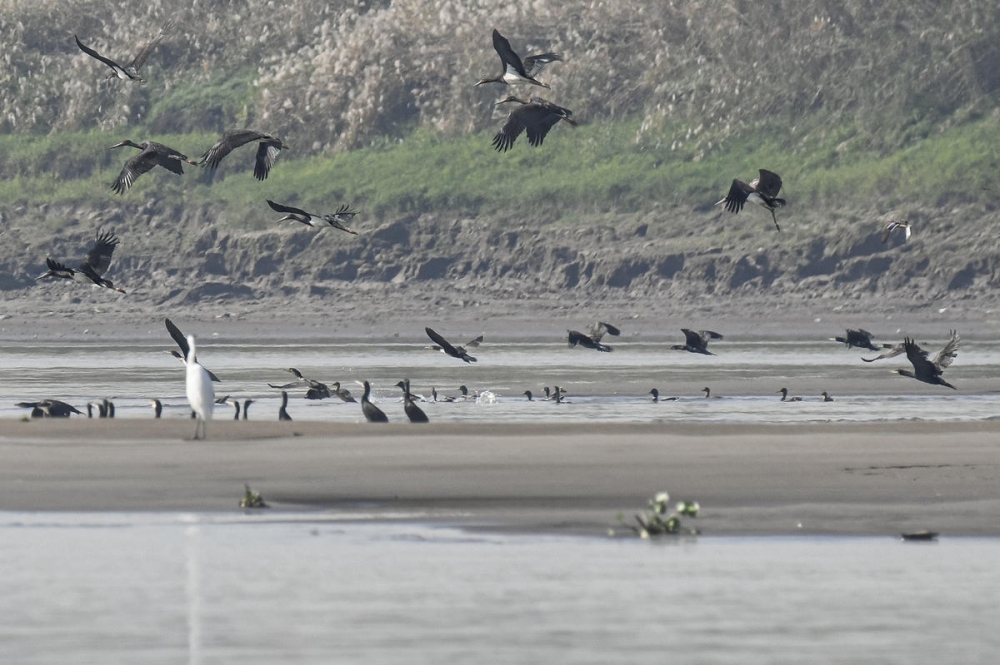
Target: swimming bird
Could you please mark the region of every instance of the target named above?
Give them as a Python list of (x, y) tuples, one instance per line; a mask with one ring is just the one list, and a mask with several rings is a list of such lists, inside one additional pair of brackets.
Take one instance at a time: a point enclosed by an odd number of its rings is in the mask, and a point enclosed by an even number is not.
[(493, 139), (492, 144), (498, 152), (504, 152), (512, 148), (514, 143), (523, 131), (527, 134), (529, 145), (536, 147), (541, 146), (549, 131), (560, 121), (564, 121), (573, 126), (579, 124), (572, 119), (570, 110), (538, 97), (532, 97), (529, 102), (512, 95), (496, 103), (496, 105), (509, 102), (517, 103), (521, 105), (509, 113), (505, 123)]
[(270, 200), (266, 200), (269, 206), (278, 213), (288, 213), (278, 221), (292, 220), (311, 227), (318, 227), (324, 225), (315, 223), (314, 218), (320, 219), (329, 226), (357, 236), (357, 232), (343, 225), (357, 214), (357, 211), (353, 210), (346, 204), (340, 206), (337, 211), (332, 214), (322, 215), (316, 215), (294, 207), (276, 203)]
[[(187, 338), (169, 318), (165, 318), (165, 326), (172, 338), (181, 350), (179, 352), (172, 350), (168, 352), (173, 356), (179, 359), (186, 364), (186, 360), (189, 354), (189, 348)], [(212, 382), (220, 382), (220, 379), (213, 373), (205, 368), (203, 368), (208, 374)]]
[(52, 399), (44, 399), (36, 402), (20, 402), (15, 405), (18, 407), (32, 409), (30, 417), (34, 418), (41, 417), (67, 418), (72, 414), (84, 415), (83, 413), (71, 405), (60, 400)]
[(332, 384), (333, 389), (332, 391), (333, 395), (339, 398), (344, 402), (351, 402), (356, 403), (356, 400), (351, 393), (349, 389), (343, 388), (342, 389), (341, 384), (339, 381)]
[(801, 402), (802, 398), (798, 396), (788, 397), (788, 393), (787, 388), (782, 387), (778, 392), (782, 393), (782, 397), (780, 401), (785, 402)]
[(648, 394), (652, 395), (652, 402), (657, 403), (663, 401), (675, 401), (679, 398), (675, 396), (669, 397), (662, 397), (661, 399), (658, 389), (653, 387)]
[(720, 396), (716, 395), (712, 395), (709, 387), (705, 387), (701, 390), (704, 392), (704, 398), (709, 399), (720, 399)]
[(193, 438), (196, 440), (207, 437), (207, 421), (212, 420), (214, 404), (214, 390), (211, 379), (207, 371), (197, 362), (195, 339), (192, 335), (187, 335), (187, 342), (189, 350), (186, 359), (186, 395), (190, 406), (197, 416), (195, 433)]
[(685, 335), (686, 341), (684, 345), (673, 345), (671, 348), (675, 350), (684, 350), (689, 352), (710, 355), (715, 355), (707, 350), (707, 345), (711, 339), (723, 339), (723, 335), (709, 330), (695, 331), (688, 329), (681, 329)]
[(904, 338), (904, 345), (907, 357), (913, 366), (914, 372), (897, 369), (894, 373), (916, 379), (922, 382), (934, 385), (942, 385), (953, 389), (957, 389), (941, 377), (943, 370), (949, 366), (957, 355), (957, 349), (960, 338), (956, 330), (952, 330), (950, 340), (941, 351), (937, 354), (933, 360), (928, 360), (928, 352), (923, 350), (909, 337)]
[(463, 346), (454, 346), (434, 330), (425, 326), (425, 332), (428, 336), (440, 349), (444, 353), (455, 358), (462, 360), (467, 363), (474, 363), (478, 360), (469, 354)]
[(305, 384), (309, 386), (305, 396), (306, 399), (317, 400), (324, 399), (332, 396), (332, 393), (327, 385), (321, 382), (306, 378), (296, 368), (288, 368), (287, 371), (296, 377), (298, 381), (282, 385), (268, 384), (269, 387), (279, 389), (286, 389), (300, 387)]
[(563, 61), (562, 57), (555, 53), (542, 53), (526, 57), (522, 60), (512, 48), (508, 40), (495, 29), (492, 34), (493, 45), (500, 59), (503, 70), (500, 76), (481, 78), (474, 87), (487, 83), (499, 83), (507, 85), (521, 82), (539, 86), (545, 88), (550, 88), (547, 84), (541, 83), (534, 78), (546, 65), (556, 61)]
[(286, 391), (282, 391), (281, 395), (282, 397), (281, 405), (279, 408), (279, 421), (291, 421), (292, 419), (290, 415), (287, 412), (288, 395)]
[(590, 333), (586, 334), (573, 330), (568, 330), (568, 346), (572, 348), (578, 345), (591, 349), (603, 352), (612, 352), (613, 348), (600, 342), (606, 333), (613, 336), (620, 336), (620, 329), (612, 325), (605, 322), (597, 322), (591, 326)]
[(526, 397), (528, 401), (534, 401), (533, 398), (533, 394), (530, 390), (526, 390), (522, 395)]
[(831, 402), (835, 400), (829, 395), (827, 391), (824, 391), (820, 394), (823, 398), (822, 402)]
[(243, 420), (248, 420), (248, 414), (249, 406), (256, 401), (253, 399), (245, 399), (243, 403)]
[(125, 294), (125, 290), (114, 285), (112, 281), (103, 277), (109, 268), (114, 251), (120, 241), (111, 231), (104, 232), (98, 231), (94, 245), (78, 268), (72, 269), (50, 258), (46, 259), (48, 271), (36, 278), (36, 281), (51, 277), (62, 279), (69, 279), (73, 281), (109, 289)]
[(111, 185), (111, 189), (120, 195), (124, 194), (142, 174), (147, 173), (158, 165), (178, 175), (183, 175), (182, 161), (197, 166), (197, 162), (190, 160), (187, 156), (172, 148), (156, 142), (148, 141), (137, 144), (129, 140), (125, 140), (108, 148), (109, 150), (127, 146), (141, 151), (127, 160), (117, 178)]
[(404, 411), (411, 423), (428, 423), (429, 419), (422, 409), (413, 402), (410, 391), (410, 383), (409, 379), (405, 379), (395, 384), (403, 390), (404, 396)]
[(367, 422), (387, 423), (388, 419), (383, 411), (370, 401), (371, 389), (370, 382), (366, 380), (360, 383), (364, 389), (361, 401), (362, 410)]
[(884, 348), (889, 348), (893, 345), (883, 344), (876, 345), (872, 342), (873, 334), (863, 329), (846, 329), (846, 337), (840, 337), (828, 338), (832, 341), (835, 341), (846, 344), (849, 349), (853, 347), (863, 348), (875, 351)]
[(904, 241), (909, 240), (911, 233), (910, 222), (892, 220), (885, 224), (882, 233), (881, 240), (883, 244), (887, 242), (893, 231), (897, 229), (904, 229)]
[(759, 176), (748, 184), (738, 179), (733, 180), (728, 195), (714, 205), (723, 205), (726, 210), (734, 214), (738, 213), (747, 201), (751, 201), (765, 208), (771, 212), (776, 229), (780, 232), (780, 227), (776, 220), (775, 210), (786, 205), (786, 200), (777, 197), (782, 185), (781, 177), (776, 173), (763, 169), (759, 169)]
[(163, 406), (161, 401), (158, 399), (151, 399), (150, 404), (154, 411), (154, 418), (159, 419), (161, 418)]
[(558, 386), (553, 386), (553, 399), (555, 403), (560, 404), (564, 402), (563, 397), (565, 393), (563, 389)]
[(289, 148), (280, 139), (254, 130), (247, 129), (227, 130), (216, 143), (204, 153), (199, 163), (213, 169), (233, 150), (244, 145), (255, 141), (259, 143), (255, 158), (254, 177), (261, 181), (266, 179), (280, 151)]

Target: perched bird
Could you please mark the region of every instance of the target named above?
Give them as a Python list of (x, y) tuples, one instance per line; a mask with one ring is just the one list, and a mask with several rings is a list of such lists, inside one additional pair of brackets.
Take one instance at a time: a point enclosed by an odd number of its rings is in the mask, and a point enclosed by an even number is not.
[(573, 330), (568, 330), (568, 346), (571, 348), (579, 345), (583, 347), (603, 352), (612, 352), (613, 348), (600, 342), (606, 333), (613, 336), (620, 336), (620, 329), (610, 324), (603, 322), (597, 322), (591, 326), (590, 333), (586, 334)]
[(104, 415), (108, 418), (115, 418), (115, 407), (114, 403), (106, 398), (102, 399), (103, 411)]
[(51, 399), (45, 399), (34, 402), (20, 402), (15, 405), (21, 408), (28, 408), (32, 409), (30, 416), (32, 418), (42, 417), (61, 418), (68, 418), (72, 414), (84, 415), (83, 413), (68, 403), (59, 400)]
[(163, 406), (161, 401), (158, 399), (151, 399), (150, 405), (154, 411), (154, 418), (157, 419), (161, 418)]
[(233, 150), (244, 145), (255, 141), (259, 143), (255, 158), (254, 177), (261, 181), (266, 179), (280, 151), (288, 147), (278, 138), (249, 129), (225, 131), (218, 141), (204, 153), (199, 163), (213, 169)]
[(321, 216), (310, 213), (298, 208), (276, 203), (270, 200), (266, 200), (268, 204), (274, 211), (287, 214), (279, 220), (279, 223), (288, 220), (299, 222), (307, 226), (314, 227), (324, 226), (315, 222), (314, 218), (320, 219), (329, 226), (357, 236), (357, 232), (343, 225), (357, 214), (356, 210), (351, 210), (347, 204), (340, 206), (337, 211), (331, 214)]
[(688, 329), (681, 329), (685, 335), (686, 341), (684, 345), (673, 345), (671, 348), (675, 350), (684, 350), (689, 352), (707, 355), (716, 355), (706, 350), (710, 339), (724, 339), (721, 334), (711, 331), (706, 330), (700, 331), (695, 331)]
[(541, 145), (549, 131), (560, 121), (564, 121), (573, 126), (579, 124), (572, 119), (572, 111), (537, 97), (532, 97), (528, 102), (512, 95), (496, 103), (497, 105), (510, 102), (517, 103), (521, 105), (509, 113), (505, 123), (493, 139), (492, 144), (498, 152), (504, 152), (512, 148), (515, 141), (524, 131), (527, 135), (530, 146), (537, 147)]
[(296, 377), (298, 381), (282, 385), (268, 384), (270, 388), (283, 389), (296, 388), (305, 385), (309, 386), (306, 393), (305, 398), (313, 400), (321, 400), (332, 396), (332, 393), (326, 384), (304, 377), (296, 368), (288, 368), (287, 371)]
[(723, 205), (726, 210), (734, 214), (739, 212), (748, 200), (762, 206), (771, 212), (776, 229), (780, 232), (780, 228), (776, 220), (775, 210), (786, 205), (786, 200), (777, 197), (782, 185), (781, 177), (776, 173), (763, 169), (759, 169), (759, 176), (748, 184), (738, 179), (734, 179), (729, 192), (726, 197), (719, 201), (714, 205)]
[(249, 406), (256, 401), (252, 399), (245, 399), (243, 403), (243, 420), (248, 420), (248, 414)]
[(838, 337), (830, 338), (831, 341), (835, 341), (846, 344), (849, 349), (853, 347), (863, 348), (875, 351), (884, 348), (890, 348), (892, 345), (884, 344), (875, 345), (872, 341), (873, 334), (863, 329), (846, 329), (846, 337)]
[(369, 382), (366, 380), (361, 383), (364, 389), (361, 401), (362, 410), (365, 418), (369, 422), (387, 423), (388, 419), (384, 412), (370, 401), (371, 387)]
[(212, 419), (214, 404), (214, 390), (211, 379), (208, 373), (197, 361), (195, 340), (194, 336), (188, 335), (187, 340), (189, 350), (186, 359), (186, 395), (190, 406), (197, 416), (195, 433), (193, 438), (196, 440), (207, 437), (207, 421)]
[(675, 401), (679, 399), (676, 396), (668, 397), (661, 397), (657, 388), (653, 387), (648, 394), (652, 395), (652, 402), (657, 403), (663, 401)]
[(428, 336), (439, 348), (444, 353), (458, 359), (462, 360), (467, 363), (474, 363), (478, 360), (469, 354), (463, 346), (454, 346), (434, 330), (425, 326), (425, 332)]
[(782, 393), (782, 397), (780, 401), (785, 402), (801, 402), (802, 398), (798, 396), (788, 397), (788, 393), (787, 388), (782, 387), (778, 392)]
[(531, 84), (546, 88), (551, 87), (533, 78), (547, 65), (556, 61), (561, 61), (562, 57), (555, 53), (542, 53), (526, 57), (523, 61), (512, 48), (508, 40), (495, 29), (492, 35), (493, 45), (500, 59), (503, 70), (501, 76), (481, 78), (474, 86), (479, 86), (486, 83), (499, 83), (507, 85), (520, 82)]
[(404, 411), (411, 423), (426, 423), (430, 421), (422, 409), (413, 402), (410, 391), (410, 383), (409, 379), (405, 379), (395, 384), (403, 390), (404, 396)]
[[(189, 348), (187, 338), (169, 318), (165, 318), (165, 326), (172, 338), (180, 349), (180, 353), (174, 350), (169, 351), (170, 354), (179, 359), (186, 364), (186, 360), (189, 354)], [(212, 382), (220, 382), (220, 379), (209, 370), (203, 368), (208, 374)]]
[(47, 257), (46, 262), (48, 271), (36, 278), (36, 281), (51, 277), (63, 279), (68, 279), (85, 284), (90, 284), (122, 293), (126, 293), (122, 288), (115, 286), (113, 282), (103, 277), (109, 268), (114, 251), (120, 241), (112, 232), (102, 232), (98, 231), (94, 245), (78, 268), (72, 269)]
[(928, 352), (923, 350), (909, 337), (904, 338), (904, 346), (907, 358), (913, 366), (914, 371), (902, 370), (893, 370), (897, 374), (915, 379), (933, 385), (942, 385), (953, 389), (957, 389), (941, 377), (943, 370), (949, 366), (957, 355), (957, 350), (960, 339), (957, 331), (953, 330), (949, 341), (933, 360), (928, 359)]
[(138, 144), (127, 139), (107, 149), (114, 149), (126, 146), (138, 149), (140, 152), (127, 160), (115, 181), (111, 186), (112, 190), (121, 195), (127, 191), (141, 175), (148, 172), (158, 165), (178, 175), (183, 175), (182, 161), (196, 166), (197, 163), (178, 151), (159, 143), (148, 141)]
[[(86, 405), (88, 418), (93, 418), (93, 414), (95, 407), (97, 410), (98, 418), (107, 418), (107, 408), (105, 404), (101, 402), (90, 402)], [(33, 412), (32, 417), (36, 417)]]
[(287, 412), (288, 395), (286, 391), (282, 391), (281, 395), (282, 397), (281, 405), (279, 408), (279, 421), (291, 421), (292, 419)]
[(339, 398), (344, 402), (351, 402), (356, 403), (356, 400), (348, 389), (341, 387), (341, 383), (339, 381), (332, 384), (333, 389), (332, 391), (333, 395)]
[(831, 402), (835, 400), (829, 395), (827, 391), (823, 391), (821, 394), (823, 400), (821, 401), (826, 402)]
[(911, 233), (910, 222), (899, 221), (893, 220), (886, 223), (883, 229), (881, 238), (882, 244), (886, 243), (894, 230), (899, 229), (904, 229), (904, 241), (909, 240)]

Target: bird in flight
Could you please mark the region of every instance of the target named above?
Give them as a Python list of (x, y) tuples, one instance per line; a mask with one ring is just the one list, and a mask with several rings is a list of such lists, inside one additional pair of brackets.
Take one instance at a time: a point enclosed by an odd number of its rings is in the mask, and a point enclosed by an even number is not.
[(898, 229), (903, 229), (904, 233), (904, 241), (909, 239), (911, 235), (911, 228), (909, 222), (893, 220), (885, 224), (882, 233), (881, 240), (884, 245), (887, 242), (891, 234)]
[(957, 350), (960, 339), (957, 331), (953, 330), (949, 341), (933, 360), (928, 359), (928, 352), (921, 349), (914, 340), (908, 337), (904, 338), (904, 348), (908, 359), (913, 367), (913, 372), (901, 369), (894, 370), (894, 373), (916, 379), (922, 382), (934, 385), (942, 385), (953, 389), (957, 389), (941, 377), (943, 370), (951, 364), (957, 355)]
[(721, 334), (711, 331), (706, 330), (700, 331), (695, 331), (688, 329), (681, 329), (686, 338), (685, 344), (670, 347), (675, 350), (682, 350), (707, 355), (716, 355), (706, 349), (710, 339), (724, 339)]
[(96, 286), (113, 290), (125, 294), (125, 290), (114, 285), (112, 281), (103, 277), (109, 268), (115, 247), (119, 244), (119, 240), (111, 231), (103, 232), (98, 231), (94, 245), (78, 268), (72, 269), (50, 258), (46, 259), (48, 271), (36, 278), (36, 281), (47, 278), (69, 279), (84, 284), (91, 284)]
[(777, 196), (782, 186), (782, 179), (777, 173), (763, 169), (759, 169), (759, 176), (748, 184), (738, 179), (733, 180), (728, 195), (714, 205), (723, 205), (726, 210), (734, 214), (738, 213), (748, 201), (758, 204), (771, 212), (776, 229), (780, 232), (780, 227), (776, 220), (775, 210), (786, 205), (785, 199), (779, 198)]
[(613, 336), (620, 336), (620, 329), (612, 325), (605, 322), (597, 322), (591, 326), (589, 334), (585, 334), (574, 330), (568, 330), (568, 346), (571, 348), (578, 345), (588, 348), (603, 352), (612, 352), (613, 348), (600, 342), (606, 333)]
[(846, 344), (849, 349), (853, 347), (863, 348), (875, 351), (882, 349), (887, 349), (893, 346), (889, 344), (875, 344), (872, 342), (873, 334), (863, 329), (846, 329), (846, 337), (838, 337), (830, 338), (831, 341), (835, 341)]
[(74, 35), (77, 46), (86, 54), (110, 67), (112, 71), (108, 75), (107, 79), (131, 80), (145, 83), (145, 79), (140, 76), (139, 71), (157, 45), (162, 41), (164, 34), (163, 29), (151, 41), (142, 46), (134, 58), (127, 65), (122, 65), (102, 55), (93, 49), (86, 46)]
[(429, 327), (425, 327), (425, 331), (428, 336), (440, 349), (444, 353), (455, 358), (462, 360), (467, 363), (473, 363), (478, 362), (476, 358), (468, 354), (465, 348), (461, 346), (455, 346), (450, 343), (438, 333)]
[(510, 112), (504, 125), (494, 137), (492, 144), (498, 152), (505, 152), (513, 147), (514, 142), (523, 133), (527, 134), (529, 145), (536, 147), (541, 145), (549, 131), (560, 121), (564, 121), (573, 126), (579, 124), (572, 119), (572, 111), (537, 97), (533, 97), (528, 101), (511, 95), (495, 104), (516, 103), (521, 105)]
[(278, 138), (249, 129), (226, 131), (215, 144), (204, 153), (199, 163), (214, 170), (219, 164), (231, 151), (248, 143), (255, 142), (259, 143), (255, 158), (254, 177), (261, 181), (266, 179), (280, 151), (289, 147)]
[[(311, 227), (320, 227), (326, 225), (357, 236), (357, 232), (344, 225), (359, 212), (351, 209), (349, 205), (345, 204), (340, 206), (337, 211), (332, 214), (322, 215), (316, 215), (295, 207), (279, 204), (271, 200), (267, 200), (268, 205), (275, 211), (281, 213), (287, 213), (278, 222), (290, 220), (298, 222)], [(315, 219), (322, 220), (323, 224), (318, 224)]]
[(503, 71), (499, 76), (481, 78), (474, 86), (479, 86), (486, 83), (501, 83), (507, 85), (514, 83), (523, 82), (546, 88), (551, 87), (533, 78), (548, 64), (563, 60), (561, 56), (555, 53), (545, 53), (528, 56), (522, 60), (512, 48), (508, 40), (495, 29), (492, 35), (494, 49), (500, 58)]
[(182, 161), (196, 166), (197, 163), (178, 151), (159, 143), (149, 141), (137, 144), (129, 140), (125, 140), (111, 147), (108, 150), (126, 146), (140, 149), (139, 153), (127, 160), (115, 182), (110, 187), (121, 196), (128, 190), (141, 175), (148, 172), (158, 165), (178, 175), (183, 175)]

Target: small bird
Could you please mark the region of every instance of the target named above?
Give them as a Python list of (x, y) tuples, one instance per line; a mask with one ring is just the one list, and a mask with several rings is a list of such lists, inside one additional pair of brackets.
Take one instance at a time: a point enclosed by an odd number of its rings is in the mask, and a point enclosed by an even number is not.
[(781, 402), (801, 402), (802, 398), (798, 396), (788, 397), (788, 393), (787, 388), (782, 387), (778, 392), (782, 394)]
[(183, 175), (182, 161), (194, 165), (199, 164), (191, 160), (185, 155), (174, 149), (156, 142), (147, 141), (140, 144), (135, 143), (130, 140), (125, 140), (108, 148), (109, 150), (127, 146), (139, 149), (139, 153), (127, 160), (115, 181), (110, 188), (120, 195), (124, 195), (140, 176), (158, 166), (162, 167), (178, 175)]
[(720, 396), (711, 394), (711, 390), (709, 387), (705, 387), (701, 390), (704, 394), (704, 398), (709, 399), (720, 399)]
[(831, 402), (835, 400), (829, 395), (827, 391), (823, 391), (821, 394), (823, 403), (824, 402)]
[(288, 368), (287, 371), (295, 376), (297, 381), (282, 385), (268, 384), (269, 387), (279, 389), (286, 389), (302, 387), (304, 385), (310, 386), (309, 387), (304, 398), (312, 400), (321, 400), (332, 396), (332, 393), (327, 385), (321, 382), (306, 378), (296, 368)]
[(47, 257), (46, 262), (48, 271), (36, 278), (36, 281), (51, 277), (62, 279), (69, 279), (73, 281), (109, 289), (125, 294), (125, 290), (114, 285), (112, 281), (103, 277), (109, 268), (114, 251), (121, 241), (110, 231), (104, 232), (98, 231), (95, 243), (84, 260), (77, 269), (71, 269), (62, 264)]
[[(169, 318), (165, 318), (165, 325), (168, 332), (179, 348), (180, 352), (173, 350), (168, 352), (173, 356), (179, 359), (186, 364), (186, 360), (189, 354), (189, 348), (187, 338), (173, 322)], [(210, 371), (206, 370), (212, 382), (220, 382), (220, 379)]]
[(738, 179), (733, 179), (729, 193), (714, 205), (723, 205), (726, 210), (734, 214), (738, 213), (748, 200), (762, 206), (771, 212), (776, 229), (780, 232), (780, 227), (776, 220), (775, 210), (786, 205), (786, 200), (777, 197), (782, 185), (782, 179), (778, 174), (764, 169), (759, 169), (759, 176), (748, 184)]
[(34, 402), (20, 402), (15, 405), (21, 408), (28, 408), (32, 409), (30, 416), (32, 418), (44, 417), (57, 418), (68, 418), (72, 414), (84, 415), (83, 413), (68, 403), (59, 400), (51, 399), (45, 399)]
[(291, 421), (292, 419), (287, 412), (288, 395), (286, 391), (282, 391), (282, 400), (281, 405), (279, 408), (279, 421)]
[(370, 382), (366, 380), (360, 383), (364, 389), (361, 401), (362, 410), (365, 418), (369, 422), (385, 423), (389, 422), (387, 417), (383, 411), (370, 401), (371, 389)]
[(478, 360), (469, 354), (464, 347), (451, 345), (448, 341), (435, 331), (429, 327), (425, 327), (425, 332), (428, 336), (440, 349), (444, 353), (455, 358), (462, 360), (467, 363), (474, 363)]
[(669, 397), (661, 397), (657, 388), (653, 387), (648, 394), (652, 395), (652, 402), (657, 403), (663, 401), (675, 401), (679, 399), (675, 396)]
[(688, 329), (681, 329), (685, 335), (686, 341), (684, 345), (673, 345), (671, 348), (675, 350), (684, 350), (689, 352), (707, 355), (716, 355), (706, 350), (710, 339), (723, 339), (723, 335), (709, 330), (695, 331)]
[(877, 345), (872, 342), (873, 334), (863, 329), (846, 329), (846, 337), (840, 337), (828, 338), (832, 341), (835, 341), (846, 344), (849, 349), (854, 347), (863, 348), (875, 351), (884, 348), (891, 348), (892, 345), (882, 344)]
[(493, 139), (492, 144), (498, 152), (505, 152), (513, 147), (514, 142), (523, 133), (527, 134), (529, 145), (536, 147), (541, 146), (548, 132), (559, 122), (564, 121), (574, 127), (578, 124), (573, 118), (570, 110), (538, 97), (532, 97), (529, 102), (512, 95), (496, 103), (496, 105), (511, 102), (522, 105), (509, 113), (505, 123)]
[(187, 341), (189, 350), (186, 359), (186, 395), (191, 408), (197, 416), (195, 433), (193, 438), (196, 440), (205, 438), (207, 434), (207, 421), (212, 420), (214, 404), (214, 389), (208, 372), (197, 362), (195, 339), (192, 335), (187, 335)]
[(492, 37), (494, 48), (500, 58), (503, 71), (500, 76), (481, 78), (474, 87), (487, 83), (499, 83), (507, 85), (520, 82), (532, 84), (545, 88), (550, 88), (547, 84), (541, 83), (534, 78), (546, 65), (556, 61), (563, 61), (562, 57), (555, 53), (542, 53), (526, 57), (523, 61), (512, 48), (508, 40), (495, 29), (493, 30)]
[(893, 220), (885, 224), (882, 232), (881, 239), (882, 243), (885, 244), (894, 230), (899, 229), (904, 229), (904, 242), (910, 238), (911, 234), (911, 228), (909, 222)]
[(280, 151), (289, 148), (280, 139), (254, 130), (246, 129), (226, 131), (214, 145), (206, 151), (198, 163), (212, 169), (216, 168), (219, 164), (231, 151), (248, 143), (255, 142), (259, 143), (255, 158), (254, 177), (261, 181), (266, 179)]
[(591, 326), (590, 333), (586, 334), (573, 330), (568, 330), (568, 346), (572, 348), (579, 345), (585, 348), (593, 349), (602, 352), (609, 352), (614, 351), (612, 347), (601, 343), (601, 339), (607, 334), (614, 336), (619, 336), (621, 331), (614, 325), (604, 322), (597, 322)]
[(920, 348), (915, 341), (908, 337), (904, 338), (904, 346), (907, 358), (913, 366), (913, 373), (907, 370), (897, 369), (894, 373), (916, 379), (922, 382), (934, 385), (942, 385), (953, 389), (957, 388), (940, 377), (944, 369), (951, 365), (957, 354), (957, 350), (960, 338), (956, 330), (952, 330), (950, 340), (941, 351), (937, 354), (933, 360), (928, 360), (928, 353)]
[(533, 399), (533, 395), (532, 391), (528, 390), (521, 394), (526, 397), (528, 402), (529, 401), (534, 401)]
[(348, 389), (341, 387), (341, 383), (339, 381), (332, 384), (332, 391), (333, 395), (339, 398), (344, 402), (349, 402), (356, 403), (356, 400)]
[(289, 220), (295, 221), (311, 227), (320, 227), (324, 225), (315, 223), (314, 218), (322, 220), (328, 226), (356, 235), (357, 232), (343, 225), (359, 213), (345, 204), (340, 206), (336, 212), (326, 215), (316, 215), (294, 207), (276, 203), (270, 200), (265, 200), (274, 211), (287, 214), (277, 221), (281, 222)]
[(150, 404), (154, 411), (154, 418), (159, 419), (161, 418), (163, 406), (161, 401), (158, 399), (151, 399)]
[(403, 390), (404, 396), (404, 411), (411, 423), (428, 423), (429, 419), (422, 409), (413, 402), (410, 391), (410, 383), (409, 379), (405, 379), (395, 384)]

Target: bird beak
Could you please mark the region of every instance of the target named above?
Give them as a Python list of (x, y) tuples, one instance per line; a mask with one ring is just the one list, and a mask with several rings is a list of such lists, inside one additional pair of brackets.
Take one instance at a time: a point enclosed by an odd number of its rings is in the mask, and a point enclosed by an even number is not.
[(125, 146), (126, 144), (125, 142), (121, 142), (108, 148), (108, 150), (119, 148)]

